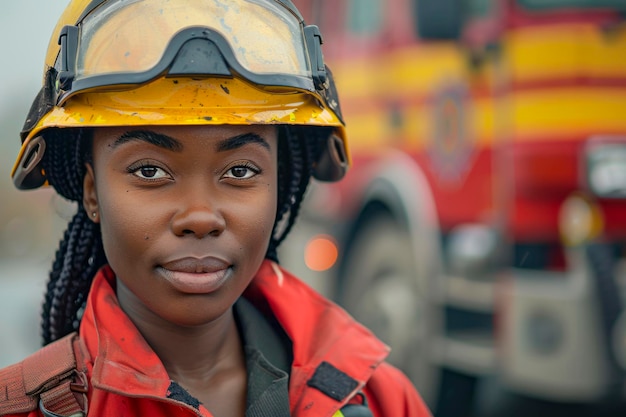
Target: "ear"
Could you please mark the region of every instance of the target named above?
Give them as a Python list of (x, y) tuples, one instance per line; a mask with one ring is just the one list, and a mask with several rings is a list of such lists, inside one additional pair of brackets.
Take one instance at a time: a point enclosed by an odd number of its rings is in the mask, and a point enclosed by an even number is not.
[(95, 223), (99, 223), (100, 214), (99, 213), (99, 208), (95, 178), (93, 167), (90, 163), (86, 163), (86, 172), (83, 181), (83, 207), (86, 212), (88, 217)]

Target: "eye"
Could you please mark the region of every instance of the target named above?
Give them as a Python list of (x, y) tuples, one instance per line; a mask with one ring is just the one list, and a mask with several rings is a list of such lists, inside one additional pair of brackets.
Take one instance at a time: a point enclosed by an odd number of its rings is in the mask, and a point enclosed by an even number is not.
[(142, 179), (153, 180), (166, 178), (170, 178), (170, 175), (166, 171), (159, 167), (152, 165), (147, 164), (137, 167), (129, 167), (128, 172)]
[(225, 178), (242, 179), (248, 179), (254, 177), (260, 173), (260, 169), (253, 165), (248, 163), (244, 164), (231, 167), (224, 175)]

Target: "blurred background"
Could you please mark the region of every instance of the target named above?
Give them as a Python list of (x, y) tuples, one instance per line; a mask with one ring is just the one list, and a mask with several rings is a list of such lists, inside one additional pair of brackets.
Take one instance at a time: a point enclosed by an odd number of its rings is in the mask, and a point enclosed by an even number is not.
[(390, 361), (406, 371), (437, 416), (585, 415), (624, 415), (626, 338), (624, 246), (626, 231), (626, 4), (625, 0), (294, 0), (308, 21), (319, 25), (325, 40), (324, 54), (337, 82), (354, 165), (341, 183), (314, 185), (290, 244), (283, 247), (283, 262), (344, 307), (393, 347)]
[[(339, 89), (353, 163), (344, 181), (334, 184), (313, 183), (295, 229), (280, 250), (281, 262), (327, 296), (337, 301), (394, 348), (390, 360), (408, 374), (437, 416), (617, 416), (626, 413), (626, 272), (624, 261), (626, 219), (626, 0), (294, 0), (308, 22), (319, 25), (325, 41), (323, 49)], [(19, 130), (41, 82), (44, 54), (56, 20), (68, 0), (24, 0), (7, 4), (0, 18), (5, 60), (0, 73), (5, 82), (0, 89), (1, 163), (0, 192), (0, 368), (21, 359), (39, 347), (39, 309), (52, 256), (74, 208), (48, 190), (15, 192), (9, 174), (19, 147)]]
[(0, 16), (0, 31), (5, 41), (2, 47), (3, 63), (0, 67), (0, 79), (5, 80), (0, 87), (0, 131), (3, 137), (0, 143), (0, 216), (0, 335), (0, 366), (6, 366), (35, 351), (40, 346), (39, 327), (39, 312), (48, 272), (54, 252), (67, 222), (67, 216), (72, 208), (48, 190), (32, 192), (18, 192), (13, 186), (10, 175), (20, 144), (19, 133), (29, 108), (41, 85), (44, 58), (50, 36), (57, 19), (68, 2), (64, 0), (45, 1), (37, 0), (25, 0), (5, 3), (5, 10)]

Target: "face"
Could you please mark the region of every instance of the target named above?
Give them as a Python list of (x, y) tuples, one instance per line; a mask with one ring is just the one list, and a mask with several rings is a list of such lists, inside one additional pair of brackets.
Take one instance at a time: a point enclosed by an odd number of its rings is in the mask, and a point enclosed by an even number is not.
[(139, 314), (152, 319), (184, 326), (202, 325), (223, 316), (245, 289), (257, 271), (266, 253), (277, 210), (277, 130), (270, 126), (212, 126), (152, 127), (138, 129), (116, 128), (95, 129), (93, 145), (93, 164), (88, 165), (84, 183), (84, 205), (90, 217), (101, 224), (102, 238), (107, 258), (118, 279), (118, 296), (123, 309), (131, 316)]

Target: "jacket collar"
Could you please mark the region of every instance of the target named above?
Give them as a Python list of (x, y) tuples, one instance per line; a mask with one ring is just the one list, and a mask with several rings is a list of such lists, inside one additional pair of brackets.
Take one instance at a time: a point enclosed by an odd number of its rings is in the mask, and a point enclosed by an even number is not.
[(117, 298), (115, 276), (109, 266), (104, 266), (97, 274), (93, 281), (79, 332), (94, 362), (91, 381), (94, 387), (106, 390), (130, 395), (165, 396), (171, 382), (163, 364), (131, 321), (121, 308)]
[[(354, 393), (362, 389), (377, 367), (388, 356), (389, 348), (375, 337), (369, 330), (357, 323), (344, 311), (271, 261), (266, 260), (244, 295), (249, 300), (263, 313), (274, 315), (293, 343), (293, 361), (290, 379), (290, 402), (293, 416), (297, 416), (306, 411), (306, 415), (330, 415), (344, 405)], [(92, 377), (92, 383), (94, 387), (133, 396), (165, 396), (170, 384), (170, 379), (162, 363), (120, 307), (115, 292), (115, 275), (109, 267), (105, 265), (94, 279), (80, 330), (91, 357), (95, 359)], [(324, 385), (325, 376), (341, 381), (344, 376), (355, 383), (343, 386), (343, 392), (333, 396)]]
[[(275, 316), (293, 343), (293, 361), (290, 382), (290, 400), (293, 415), (297, 416), (306, 411), (306, 415), (327, 415), (326, 411), (330, 409), (337, 410), (365, 385), (377, 367), (388, 355), (390, 348), (376, 338), (368, 329), (358, 323), (343, 310), (271, 261), (264, 261), (256, 277), (244, 295), (263, 312), (264, 307)], [(330, 377), (334, 382), (346, 377), (357, 383), (349, 394), (339, 399), (333, 399), (323, 385), (325, 377)], [(311, 384), (314, 379), (322, 383)]]

